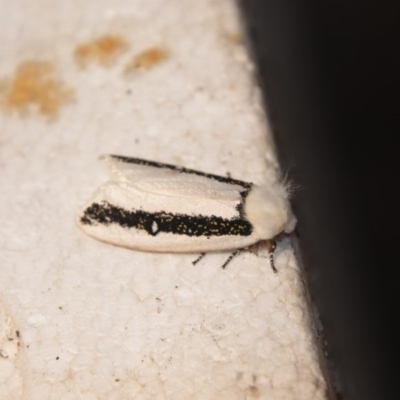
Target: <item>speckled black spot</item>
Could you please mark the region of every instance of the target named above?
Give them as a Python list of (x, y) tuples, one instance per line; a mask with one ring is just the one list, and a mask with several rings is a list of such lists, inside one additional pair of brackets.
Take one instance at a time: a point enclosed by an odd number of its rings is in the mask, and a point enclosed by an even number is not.
[[(199, 215), (193, 216), (163, 212), (151, 213), (139, 210), (128, 211), (107, 202), (100, 203), (94, 203), (87, 208), (81, 218), (82, 224), (91, 225), (95, 225), (100, 224), (104, 225), (117, 224), (124, 228), (133, 228), (146, 231), (150, 236), (155, 236), (161, 232), (197, 237), (202, 236), (224, 236), (228, 235), (241, 236), (249, 236), (252, 232), (252, 224), (241, 216), (233, 219), (225, 219), (214, 215), (208, 216)], [(158, 230), (153, 230), (156, 225)]]

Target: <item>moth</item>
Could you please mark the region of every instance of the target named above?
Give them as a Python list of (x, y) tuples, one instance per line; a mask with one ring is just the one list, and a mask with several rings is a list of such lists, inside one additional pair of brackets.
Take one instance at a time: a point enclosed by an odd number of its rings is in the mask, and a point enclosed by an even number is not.
[(220, 251), (232, 251), (223, 268), (238, 252), (264, 240), (270, 253), (271, 266), (276, 273), (273, 258), (276, 242), (281, 235), (293, 232), (296, 222), (288, 198), (288, 189), (284, 184), (277, 182), (273, 184), (260, 186), (243, 181), (198, 171), (178, 166), (117, 155), (107, 155), (101, 157), (109, 166), (111, 173), (111, 179), (99, 188), (90, 201), (84, 208), (78, 218), (79, 225), (85, 233), (99, 240), (120, 246), (142, 251), (176, 253), (202, 253)]

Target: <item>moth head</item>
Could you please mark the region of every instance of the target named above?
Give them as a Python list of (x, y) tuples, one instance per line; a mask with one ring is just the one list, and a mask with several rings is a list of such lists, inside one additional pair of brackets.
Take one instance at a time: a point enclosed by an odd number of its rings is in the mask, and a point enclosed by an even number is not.
[(282, 185), (277, 183), (272, 185), (264, 186), (253, 185), (246, 198), (244, 208), (245, 217), (253, 225), (253, 234), (257, 236), (261, 240), (271, 239), (283, 232), (288, 234), (294, 230), (296, 223), (296, 219), (293, 214), (291, 208), (288, 198), (288, 190)]

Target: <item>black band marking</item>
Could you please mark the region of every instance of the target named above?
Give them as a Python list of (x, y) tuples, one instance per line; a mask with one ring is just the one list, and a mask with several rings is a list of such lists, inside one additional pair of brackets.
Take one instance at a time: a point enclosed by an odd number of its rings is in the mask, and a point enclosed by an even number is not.
[(132, 228), (144, 230), (151, 236), (156, 236), (159, 232), (173, 233), (178, 235), (195, 236), (193, 237), (205, 236), (209, 237), (214, 236), (247, 236), (251, 235), (253, 228), (249, 221), (241, 217), (230, 219), (226, 219), (212, 215), (213, 216), (175, 214), (163, 212), (164, 211), (152, 213), (139, 210), (129, 211), (113, 205), (107, 202), (94, 203), (85, 209), (84, 213), (81, 219), (81, 224), (92, 225), (102, 224), (104, 225), (117, 224), (124, 228)]
[(220, 182), (241, 186), (246, 189), (250, 189), (253, 184), (248, 182), (243, 181), (230, 178), (212, 174), (205, 173), (203, 172), (174, 165), (145, 160), (137, 158), (121, 156), (117, 155), (109, 155), (113, 158), (119, 160), (123, 162), (135, 164), (148, 166), (158, 168), (173, 170), (178, 172), (183, 173), (201, 176)]

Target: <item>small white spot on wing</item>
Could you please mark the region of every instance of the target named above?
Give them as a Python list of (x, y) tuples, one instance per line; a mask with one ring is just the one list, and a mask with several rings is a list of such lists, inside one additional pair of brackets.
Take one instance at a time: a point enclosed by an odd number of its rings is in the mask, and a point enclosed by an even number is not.
[(158, 231), (158, 225), (156, 221), (153, 221), (151, 228), (153, 234), (156, 234)]

